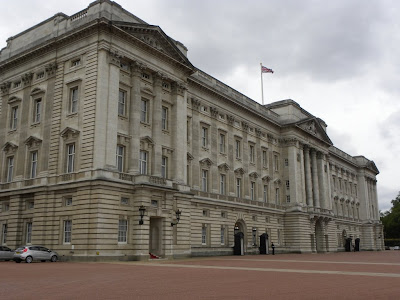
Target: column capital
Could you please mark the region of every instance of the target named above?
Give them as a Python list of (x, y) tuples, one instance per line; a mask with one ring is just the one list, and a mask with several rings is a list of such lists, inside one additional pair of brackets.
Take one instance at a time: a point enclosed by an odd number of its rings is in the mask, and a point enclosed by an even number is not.
[(137, 60), (136, 60), (132, 62), (130, 66), (131, 66), (132, 74), (134, 76), (141, 77), (142, 72), (147, 68), (147, 66), (146, 64), (141, 62)]
[(179, 82), (175, 81), (171, 83), (172, 92), (173, 92), (179, 95), (184, 96), (184, 93), (187, 89), (187, 83), (183, 82)]
[(114, 65), (120, 68), (121, 63), (120, 59), (121, 61), (122, 56), (118, 54), (118, 51), (116, 50), (111, 50), (109, 51), (108, 52), (108, 61), (109, 63)]
[(8, 94), (9, 90), (11, 86), (11, 82), (7, 81), (8, 82), (3, 82), (0, 86), (1, 92), (3, 95)]
[(54, 76), (56, 72), (58, 66), (57, 63), (53, 62), (53, 63), (48, 64), (45, 66), (45, 70), (47, 74), (48, 77)]

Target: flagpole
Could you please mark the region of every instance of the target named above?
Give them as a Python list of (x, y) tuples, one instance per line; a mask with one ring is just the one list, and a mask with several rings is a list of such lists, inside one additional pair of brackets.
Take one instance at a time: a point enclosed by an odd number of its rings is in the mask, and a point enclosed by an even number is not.
[(261, 84), (262, 100), (262, 105), (264, 105), (264, 100), (263, 87), (263, 83), (262, 68), (262, 63), (260, 63), (260, 68), (261, 80)]

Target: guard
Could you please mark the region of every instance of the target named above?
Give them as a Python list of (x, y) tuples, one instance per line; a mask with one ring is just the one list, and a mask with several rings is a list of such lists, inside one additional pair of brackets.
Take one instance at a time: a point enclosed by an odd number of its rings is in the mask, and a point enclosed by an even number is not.
[(273, 242), (271, 243), (272, 251), (272, 255), (275, 255), (275, 246)]

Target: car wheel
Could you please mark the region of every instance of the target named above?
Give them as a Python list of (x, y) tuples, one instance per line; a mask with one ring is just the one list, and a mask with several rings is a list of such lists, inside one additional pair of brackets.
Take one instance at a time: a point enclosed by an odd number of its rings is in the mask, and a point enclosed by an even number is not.
[(18, 263), (22, 262), (19, 260), (14, 261), (17, 263)]
[(41, 262), (46, 262), (46, 260), (41, 260)]
[(57, 260), (57, 256), (55, 255), (54, 254), (51, 258), (51, 262), (56, 262)]
[(31, 263), (33, 260), (34, 259), (30, 256), (28, 256), (27, 258), (26, 256), (25, 262), (27, 263)]

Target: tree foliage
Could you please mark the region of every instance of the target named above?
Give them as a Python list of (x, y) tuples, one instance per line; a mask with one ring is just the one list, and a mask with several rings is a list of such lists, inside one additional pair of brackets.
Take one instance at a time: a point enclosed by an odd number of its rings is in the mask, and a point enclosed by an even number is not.
[(400, 238), (400, 191), (399, 193), (395, 199), (391, 201), (392, 205), (393, 205), (391, 209), (385, 213), (381, 214), (381, 220), (384, 226), (384, 230), (385, 238)]

